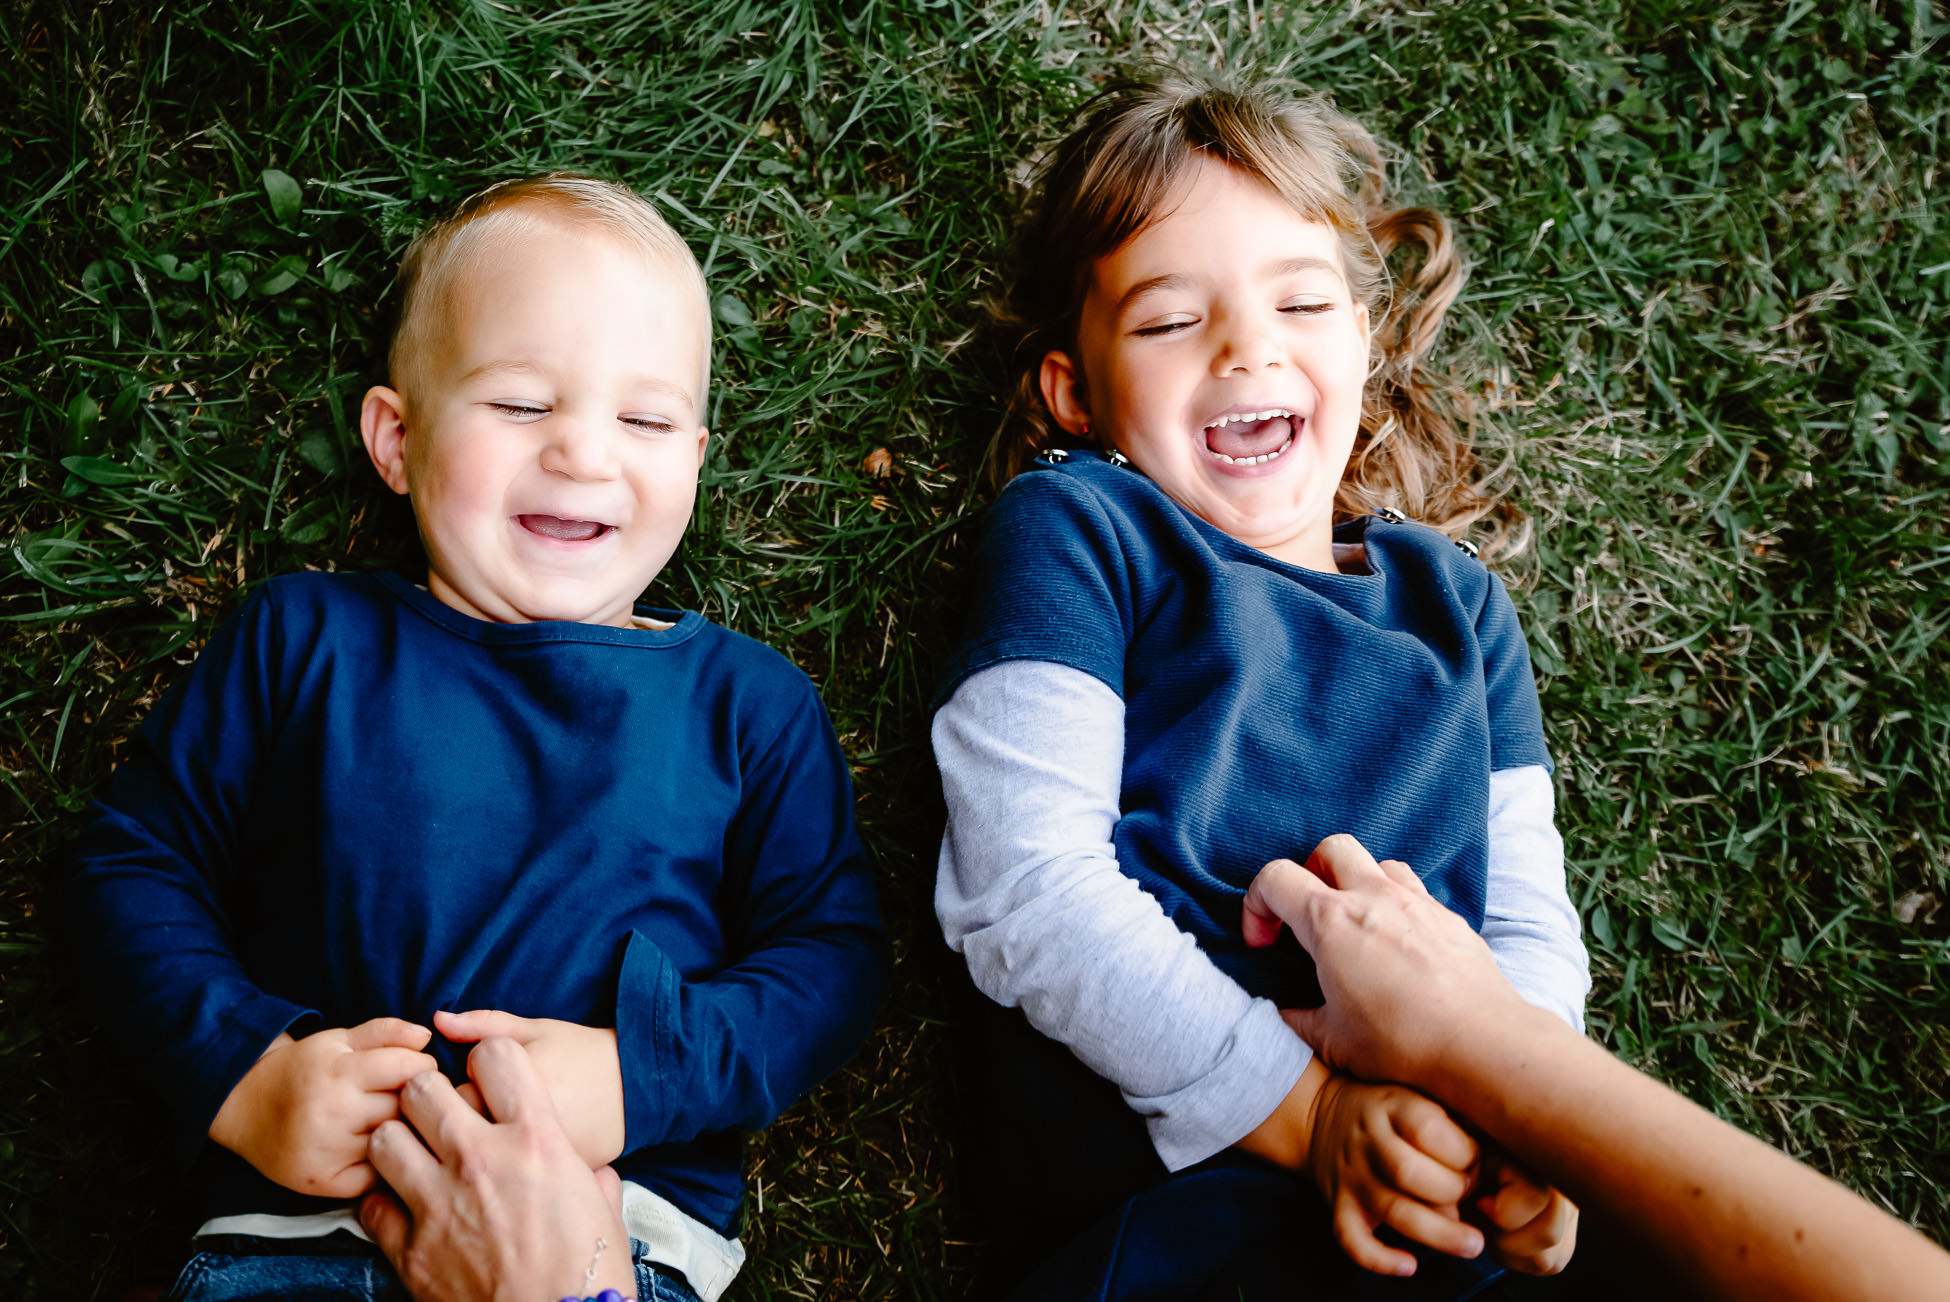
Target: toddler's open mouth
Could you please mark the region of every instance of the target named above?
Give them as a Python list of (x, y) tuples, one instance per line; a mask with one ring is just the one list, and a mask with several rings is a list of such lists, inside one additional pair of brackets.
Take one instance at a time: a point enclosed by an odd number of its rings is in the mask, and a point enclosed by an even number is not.
[(543, 537), (566, 542), (583, 542), (592, 541), (612, 531), (615, 527), (600, 522), (539, 514), (524, 514), (517, 516), (518, 523), (526, 530)]
[(1277, 458), (1291, 447), (1300, 422), (1293, 413), (1285, 409), (1274, 408), (1230, 414), (1203, 428), (1204, 445), (1214, 457), (1228, 464), (1250, 465), (1267, 463)]

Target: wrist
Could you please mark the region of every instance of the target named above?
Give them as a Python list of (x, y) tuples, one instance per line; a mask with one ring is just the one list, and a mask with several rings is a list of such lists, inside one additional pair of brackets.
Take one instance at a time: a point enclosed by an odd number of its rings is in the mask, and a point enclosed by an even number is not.
[(252, 1137), (265, 1109), (257, 1096), (267, 1087), (276, 1064), (270, 1061), (278, 1052), (297, 1043), (289, 1033), (280, 1033), (265, 1049), (234, 1085), (219, 1107), (207, 1130), (208, 1138), (241, 1156), (253, 1147)]
[(525, 1288), (519, 1298), (510, 1298), (509, 1302), (583, 1302), (614, 1302), (606, 1294), (614, 1294), (625, 1302), (632, 1302), (639, 1297), (629, 1235), (618, 1226), (591, 1242), (587, 1257), (571, 1266), (567, 1261), (562, 1264), (562, 1277), (571, 1287), (546, 1290), (539, 1297), (532, 1287)]
[(1530, 1004), (1512, 993), (1507, 1005), (1500, 1005), (1483, 1016), (1454, 1022), (1444, 1040), (1427, 1055), (1425, 1068), (1417, 1074), (1427, 1079), (1409, 1083), (1442, 1102), (1502, 1091), (1501, 1079), (1541, 1053), (1550, 1052), (1571, 1040), (1584, 1042), (1585, 1038), (1548, 1011)]
[(1318, 1057), (1314, 1057), (1272, 1113), (1251, 1132), (1237, 1141), (1236, 1146), (1288, 1170), (1299, 1171), (1308, 1167), (1317, 1111), (1323, 1089), (1330, 1083), (1331, 1075)]

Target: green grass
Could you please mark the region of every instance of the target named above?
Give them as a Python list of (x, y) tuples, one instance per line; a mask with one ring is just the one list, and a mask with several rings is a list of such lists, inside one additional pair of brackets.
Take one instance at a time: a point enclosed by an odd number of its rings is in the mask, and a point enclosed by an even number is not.
[[(560, 14), (527, 3), (12, 3), (0, 6), (10, 92), (0, 110), (0, 484), (9, 531), (0, 565), (0, 770), (9, 803), (0, 851), (0, 1292), (17, 1297), (114, 1297), (165, 1272), (184, 1234), (139, 1099), (70, 996), (51, 915), (61, 849), (127, 733), (249, 583), (293, 567), (373, 567), (413, 555), (407, 521), (367, 469), (349, 421), (382, 340), (378, 300), (413, 224), (486, 180), (560, 165), (600, 170), (653, 193), (708, 264), (722, 334), (711, 459), (696, 524), (658, 593), (788, 649), (818, 678), (851, 754), (897, 946), (897, 992), (861, 1058), (755, 1144), (744, 1297), (956, 1297), (974, 1255), (954, 1192), (943, 957), (928, 905), (938, 813), (924, 747), (929, 674), (955, 633), (957, 579), (999, 385), (977, 326), (1028, 154), (1061, 131), (1096, 77), (1147, 55), (1276, 65), (1334, 94), (1389, 142), (1399, 184), (1456, 216), (1475, 267), (1446, 357), (1482, 398), (1478, 437), (1535, 523), (1533, 550), (1506, 568), (1527, 618), (1560, 777), (1562, 823), (1593, 942), (1592, 1030), (1628, 1058), (1944, 1239), (1950, 1232), (1950, 907), (1950, 349), (1950, 222), (1941, 213), (1950, 93), (1941, 5), (1487, 2), (1204, 7), (1155, 3), (585, 4)], [(892, 474), (862, 469), (884, 447)]]

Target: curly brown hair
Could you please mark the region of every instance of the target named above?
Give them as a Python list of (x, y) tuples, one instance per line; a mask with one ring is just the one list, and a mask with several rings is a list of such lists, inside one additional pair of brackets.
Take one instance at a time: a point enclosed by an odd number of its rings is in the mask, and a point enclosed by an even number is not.
[[(1151, 222), (1177, 183), (1203, 156), (1224, 162), (1268, 186), (1304, 217), (1336, 230), (1353, 297), (1368, 306), (1375, 324), (1361, 422), (1334, 506), (1337, 521), (1393, 507), (1456, 538), (1481, 521), (1492, 530), (1481, 542), (1485, 555), (1518, 551), (1525, 533), (1521, 513), (1485, 487), (1482, 469), (1461, 429), (1472, 415), (1466, 395), (1448, 379), (1421, 366), (1466, 275), (1447, 218), (1426, 207), (1388, 207), (1380, 152), (1367, 130), (1337, 112), (1327, 97), (1170, 72), (1111, 85), (1087, 107), (1082, 123), (1050, 151), (1018, 230), (1012, 276), (1005, 294), (990, 304), (1015, 379), (990, 456), (991, 473), (1000, 484), (1024, 470), (1057, 430), (1041, 394), (1041, 361), (1051, 350), (1075, 354), (1075, 333), (1094, 264)], [(1399, 249), (1420, 255), (1404, 276), (1391, 277), (1388, 262)]]

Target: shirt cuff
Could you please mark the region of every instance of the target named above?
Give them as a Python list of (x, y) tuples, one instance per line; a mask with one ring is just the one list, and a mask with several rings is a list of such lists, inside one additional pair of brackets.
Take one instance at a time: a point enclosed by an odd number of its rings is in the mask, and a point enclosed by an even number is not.
[(289, 1033), (297, 1040), (322, 1028), (318, 1012), (254, 989), (252, 995), (223, 1014), (220, 1046), (199, 1064), (195, 1075), (186, 1082), (181, 1104), (182, 1130), (176, 1147), (178, 1161), (186, 1168), (209, 1139), (210, 1127), (229, 1096), (280, 1034)]
[(663, 1096), (669, 1047), (681, 981), (680, 975), (662, 950), (639, 932), (631, 930), (620, 972), (616, 1010), (619, 1063), (622, 1078), (625, 1128), (623, 1152), (628, 1153), (660, 1141), (667, 1132), (670, 1113)]
[(1270, 1000), (1256, 998), (1229, 1038), (1217, 1066), (1179, 1091), (1155, 1097), (1125, 1096), (1129, 1105), (1146, 1116), (1152, 1143), (1167, 1169), (1175, 1172), (1202, 1161), (1231, 1146), (1265, 1121), (1284, 1100), (1313, 1058), (1312, 1049), (1292, 1031)]

